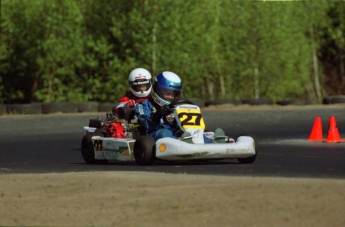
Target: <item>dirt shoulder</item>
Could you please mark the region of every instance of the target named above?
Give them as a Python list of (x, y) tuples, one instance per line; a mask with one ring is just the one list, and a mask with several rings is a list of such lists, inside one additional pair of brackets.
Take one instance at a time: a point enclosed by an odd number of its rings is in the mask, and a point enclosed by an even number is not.
[(0, 174), (0, 226), (269, 226), (344, 226), (345, 222), (344, 210), (345, 198), (345, 180), (329, 179), (306, 179), (251, 177), (206, 176), (179, 174), (149, 173), (134, 172), (85, 172), (81, 173), (19, 174)]

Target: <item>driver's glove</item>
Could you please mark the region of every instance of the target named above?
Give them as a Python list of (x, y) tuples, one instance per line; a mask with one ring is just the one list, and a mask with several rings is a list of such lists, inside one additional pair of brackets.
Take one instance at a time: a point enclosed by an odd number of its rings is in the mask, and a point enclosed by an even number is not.
[(168, 106), (168, 105), (164, 105), (160, 108), (160, 112), (162, 116), (166, 116), (172, 113), (173, 111), (171, 110), (173, 109)]
[(132, 100), (128, 100), (126, 104), (126, 107), (133, 108), (134, 107), (136, 102), (134, 101), (136, 100), (134, 100), (130, 99)]
[(158, 111), (154, 112), (153, 113), (152, 111), (151, 116), (152, 121), (156, 122), (160, 121), (160, 120), (162, 117), (161, 113)]

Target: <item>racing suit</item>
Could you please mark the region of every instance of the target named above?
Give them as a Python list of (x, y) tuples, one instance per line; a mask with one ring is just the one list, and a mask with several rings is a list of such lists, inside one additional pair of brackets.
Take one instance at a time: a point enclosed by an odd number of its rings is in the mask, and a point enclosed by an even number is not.
[[(132, 116), (134, 106), (136, 102), (140, 102), (144, 100), (147, 100), (147, 97), (143, 98), (139, 98), (130, 93), (125, 96), (119, 99), (119, 103), (114, 107), (112, 109), (113, 114), (121, 119), (123, 119), (130, 120), (130, 119), (133, 115)], [(107, 128), (107, 132), (110, 137), (119, 138), (124, 138), (126, 137), (125, 132), (125, 130), (121, 123), (120, 119), (115, 121), (112, 120), (112, 121)]]
[(145, 100), (149, 99), (147, 98), (149, 97), (141, 98), (137, 97), (132, 94), (133, 93), (129, 93), (124, 96), (125, 97), (120, 98), (118, 102), (119, 102), (113, 109), (113, 114), (117, 115), (115, 116), (120, 116), (120, 113), (119, 113), (121, 109), (127, 109), (131, 108), (133, 109), (136, 103)]
[[(178, 128), (174, 123), (168, 123), (167, 117), (163, 116), (160, 112), (162, 107), (158, 106), (150, 97), (149, 99), (135, 105), (134, 110), (135, 115), (137, 118), (140, 125), (144, 127), (145, 131), (145, 134), (152, 136), (156, 140), (167, 137), (178, 138), (184, 132)], [(209, 138), (204, 135), (204, 139), (205, 143), (212, 143), (214, 140)]]
[(135, 105), (134, 110), (135, 115), (138, 119), (138, 123), (144, 128), (146, 134), (151, 136), (157, 140), (166, 137), (170, 137), (177, 138), (176, 134), (179, 131), (177, 127), (173, 127), (160, 112), (161, 107), (156, 104), (150, 97), (149, 99)]

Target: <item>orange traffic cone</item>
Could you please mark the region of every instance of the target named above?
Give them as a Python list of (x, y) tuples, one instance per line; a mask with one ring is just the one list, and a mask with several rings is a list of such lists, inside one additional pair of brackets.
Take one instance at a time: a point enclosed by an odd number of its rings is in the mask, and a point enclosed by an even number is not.
[(321, 141), (323, 140), (322, 123), (321, 117), (316, 117), (314, 123), (312, 130), (309, 137), (308, 141), (314, 141), (312, 142)]
[(340, 136), (338, 130), (336, 126), (336, 121), (334, 116), (331, 116), (329, 119), (329, 125), (328, 134), (326, 140), (327, 143), (335, 143), (342, 142), (342, 139), (341, 141)]

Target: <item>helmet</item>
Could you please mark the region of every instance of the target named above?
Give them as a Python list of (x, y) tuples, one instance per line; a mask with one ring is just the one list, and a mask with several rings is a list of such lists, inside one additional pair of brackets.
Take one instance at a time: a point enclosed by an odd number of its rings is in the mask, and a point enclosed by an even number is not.
[(157, 75), (157, 76), (154, 82), (152, 94), (151, 94), (153, 99), (157, 104), (161, 106), (170, 104), (172, 101), (179, 100), (181, 96), (182, 88), (182, 82), (179, 76), (172, 72), (166, 71)]
[(128, 77), (129, 85), (131, 91), (134, 96), (142, 98), (146, 97), (150, 94), (152, 87), (152, 77), (149, 71), (143, 68), (137, 68), (133, 70), (132, 70), (129, 75)]

